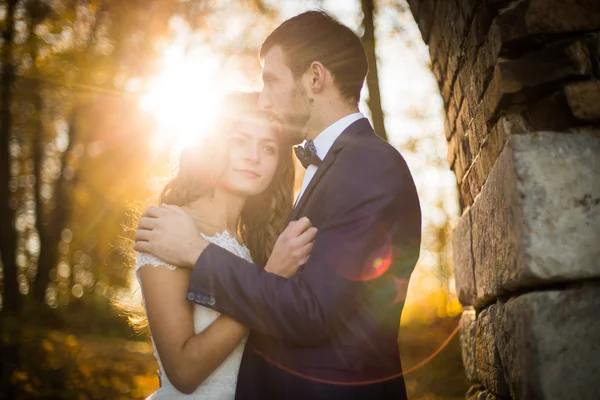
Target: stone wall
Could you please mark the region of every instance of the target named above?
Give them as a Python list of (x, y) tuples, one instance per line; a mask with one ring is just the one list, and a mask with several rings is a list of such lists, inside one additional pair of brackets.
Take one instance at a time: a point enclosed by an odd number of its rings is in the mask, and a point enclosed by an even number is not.
[(461, 321), (461, 339), (465, 371), (472, 385), (466, 397), (472, 399), (600, 399), (600, 0), (409, 0), (410, 8), (429, 47), (432, 65), (445, 105), (445, 137), (448, 142), (448, 163), (455, 173), (460, 191), (462, 213), (453, 235), (456, 288), (464, 310)]

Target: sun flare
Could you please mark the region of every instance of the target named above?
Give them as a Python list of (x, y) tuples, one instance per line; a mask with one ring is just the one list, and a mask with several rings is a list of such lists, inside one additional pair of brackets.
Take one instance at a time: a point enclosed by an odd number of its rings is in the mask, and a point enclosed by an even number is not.
[(226, 58), (205, 46), (186, 50), (184, 46), (176, 43), (167, 48), (163, 56), (161, 70), (149, 83), (139, 106), (154, 118), (158, 123), (155, 139), (155, 146), (173, 145), (177, 148), (182, 148), (198, 141), (216, 114), (220, 99), (228, 92), (235, 90), (247, 91), (253, 89), (244, 75), (224, 67)]

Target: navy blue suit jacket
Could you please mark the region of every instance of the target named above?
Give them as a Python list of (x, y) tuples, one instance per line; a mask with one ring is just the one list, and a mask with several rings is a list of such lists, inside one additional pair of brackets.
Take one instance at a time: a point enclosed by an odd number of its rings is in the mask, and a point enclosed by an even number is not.
[(250, 328), (251, 332), (240, 370), (236, 399), (381, 398), (406, 399), (397, 341), (403, 301), (402, 290), (414, 269), (419, 253), (421, 230), (421, 211), (414, 183), (404, 159), (393, 147), (376, 136), (368, 120), (363, 118), (350, 125), (335, 141), (290, 217), (294, 221), (306, 215), (318, 231), (313, 250), (307, 263), (289, 280), (264, 271), (262, 267), (248, 262), (213, 244), (203, 251), (192, 273), (189, 297), (198, 303), (228, 315)]

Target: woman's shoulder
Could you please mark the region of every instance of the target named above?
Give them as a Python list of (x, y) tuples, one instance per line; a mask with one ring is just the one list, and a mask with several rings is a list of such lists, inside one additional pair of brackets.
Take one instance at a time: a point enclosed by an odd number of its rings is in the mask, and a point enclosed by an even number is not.
[(170, 270), (174, 270), (178, 268), (177, 267), (164, 261), (163, 261), (151, 254), (147, 253), (140, 252), (137, 256), (136, 271), (145, 266), (158, 267), (165, 267)]

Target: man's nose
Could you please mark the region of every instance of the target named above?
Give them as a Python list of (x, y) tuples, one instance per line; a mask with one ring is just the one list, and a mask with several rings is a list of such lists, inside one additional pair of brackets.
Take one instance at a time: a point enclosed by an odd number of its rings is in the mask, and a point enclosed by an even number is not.
[(258, 101), (259, 108), (263, 111), (267, 111), (271, 109), (272, 107), (272, 103), (270, 97), (270, 95), (266, 92), (264, 88), (260, 92), (259, 96)]

